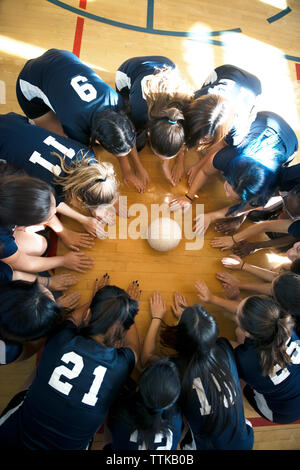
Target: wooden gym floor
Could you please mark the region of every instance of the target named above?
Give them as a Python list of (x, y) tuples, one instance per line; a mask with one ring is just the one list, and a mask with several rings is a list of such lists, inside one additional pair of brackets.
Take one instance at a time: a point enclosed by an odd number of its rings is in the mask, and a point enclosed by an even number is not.
[[(129, 57), (144, 55), (166, 55), (177, 64), (183, 76), (197, 89), (211, 69), (225, 63), (235, 64), (257, 75), (262, 80), (263, 96), (259, 106), (260, 110), (272, 110), (282, 115), (294, 129), (300, 140), (300, 115), (298, 110), (300, 94), (300, 5), (298, 1), (272, 0), (201, 0), (187, 0), (183, 3), (175, 0), (141, 0), (134, 2), (127, 0), (66, 0), (1, 0), (0, 8), (0, 113), (21, 112), (15, 95), (15, 84), (18, 73), (25, 62), (52, 47), (73, 51), (113, 87), (115, 72), (120, 64)], [(184, 239), (174, 251), (167, 253), (154, 252), (144, 239), (118, 239), (97, 240), (94, 248), (87, 253), (95, 259), (95, 268), (79, 277), (74, 290), (80, 290), (82, 303), (89, 299), (95, 278), (109, 272), (112, 283), (126, 289), (132, 280), (139, 280), (143, 292), (136, 324), (142, 340), (150, 323), (149, 298), (154, 290), (160, 290), (170, 306), (174, 292), (179, 289), (192, 304), (198, 301), (193, 283), (198, 279), (204, 279), (213, 291), (222, 294), (222, 287), (215, 277), (217, 271), (223, 270), (220, 260), (224, 254), (210, 247), (210, 241), (216, 234), (212, 225), (205, 236), (202, 250), (190, 251), (185, 249)], [(151, 177), (151, 182), (146, 193), (142, 195), (120, 184), (120, 194), (128, 196), (128, 206), (137, 203), (145, 204), (149, 213), (151, 204), (160, 204), (185, 191), (187, 187), (185, 178), (176, 188), (171, 188), (162, 175), (159, 162), (147, 147), (141, 152), (141, 158)], [(245, 403), (246, 416), (252, 420), (255, 433), (255, 449), (300, 449), (300, 425), (271, 426), (263, 420)], [(0, 369), (0, 409), (1, 411), (29, 375), (35, 363), (35, 357), (21, 363), (11, 364)], [(221, 179), (215, 178), (204, 187), (199, 196), (198, 203), (204, 203), (206, 212), (223, 207), (225, 196)], [(221, 309), (207, 307), (219, 323), (220, 335), (234, 340), (234, 324), (223, 315)], [(251, 256), (248, 260), (261, 266), (274, 266), (275, 261), (269, 256), (271, 252), (263, 251)], [(98, 150), (98, 158), (113, 162), (118, 173), (119, 169), (113, 156)], [(198, 159), (196, 152), (189, 152), (186, 162), (187, 168)], [(75, 230), (81, 230), (80, 226), (65, 218), (64, 223)], [(94, 449), (101, 449), (101, 438), (97, 437)], [(169, 308), (167, 322), (175, 322)], [(59, 243), (57, 252), (64, 253), (66, 249)], [(293, 163), (300, 163), (298, 155)], [(128, 225), (136, 219), (132, 217), (128, 221)]]

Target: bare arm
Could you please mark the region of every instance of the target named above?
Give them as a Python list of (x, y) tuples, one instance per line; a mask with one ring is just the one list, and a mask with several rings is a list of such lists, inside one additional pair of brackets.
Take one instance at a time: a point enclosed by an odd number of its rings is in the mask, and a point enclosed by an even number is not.
[(125, 346), (129, 348), (133, 351), (135, 358), (135, 360), (136, 364), (140, 356), (140, 342), (137, 330), (135, 323), (130, 327), (125, 337)]
[[(244, 230), (235, 234), (232, 236), (218, 237), (212, 240), (211, 246), (215, 248), (220, 248), (223, 250), (229, 249), (243, 241), (261, 233), (271, 231), (269, 232), (273, 232), (288, 233), (288, 229), (293, 222), (291, 219), (282, 219), (278, 220), (274, 220), (262, 222), (252, 225)], [(254, 242), (254, 244), (257, 249), (265, 248), (269, 246), (282, 246), (284, 237), (276, 240), (272, 240), (264, 242)], [(235, 254), (240, 255), (235, 249)], [(273, 244), (277, 241), (276, 245)], [(293, 237), (294, 241), (296, 239)]]
[(254, 275), (264, 280), (264, 281), (271, 282), (273, 281), (274, 277), (276, 277), (278, 273), (275, 272), (270, 270), (253, 265), (246, 263), (244, 263), (243, 267), (243, 271), (245, 271)]
[(154, 292), (152, 297), (150, 299), (150, 307), (152, 318), (151, 323), (144, 340), (142, 352), (141, 357), (141, 362), (143, 368), (150, 362), (151, 362), (159, 357), (156, 352), (156, 343), (161, 324), (166, 312), (166, 304), (163, 300), (159, 292)]
[(92, 259), (79, 252), (69, 252), (62, 256), (46, 257), (32, 256), (18, 250), (12, 256), (2, 259), (2, 261), (10, 265), (14, 270), (27, 272), (30, 273), (36, 273), (57, 268), (58, 267), (63, 267), (80, 272), (84, 272), (92, 267), (94, 263)]

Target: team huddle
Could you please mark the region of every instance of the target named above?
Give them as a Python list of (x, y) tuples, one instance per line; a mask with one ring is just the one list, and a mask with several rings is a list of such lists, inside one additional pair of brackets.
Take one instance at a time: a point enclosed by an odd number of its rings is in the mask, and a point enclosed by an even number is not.
[[(97, 430), (103, 426), (105, 450), (252, 450), (254, 443), (253, 427), (244, 414), (243, 395), (258, 414), (271, 422), (286, 424), (300, 419), (300, 165), (290, 165), (298, 149), (298, 137), (284, 118), (271, 111), (258, 111), (259, 99), (263, 92), (259, 78), (233, 65), (217, 66), (196, 92), (183, 77), (174, 62), (163, 56), (133, 57), (121, 64), (115, 75), (115, 90), (70, 52), (51, 48), (41, 56), (26, 62), (17, 79), (16, 90), (18, 102), (24, 114), (8, 113), (0, 117), (0, 365), (25, 360), (38, 352), (40, 357), (35, 373), (1, 413), (0, 420), (0, 448), (80, 450), (90, 449)], [(173, 311), (175, 326), (167, 325), (164, 320), (167, 308), (161, 293), (155, 290), (150, 299), (151, 324), (141, 345), (135, 322), (142, 290), (137, 280), (133, 281), (126, 290), (112, 284), (108, 273), (96, 281), (90, 302), (80, 306), (80, 293), (66, 291), (78, 281), (73, 273), (49, 275), (50, 270), (61, 267), (80, 274), (92, 268), (95, 261), (80, 251), (94, 247), (95, 237), (106, 238), (105, 226), (111, 222), (107, 208), (112, 207), (119, 213), (119, 181), (113, 164), (99, 161), (93, 150), (97, 145), (116, 157), (124, 184), (134, 186), (139, 193), (146, 193), (150, 178), (138, 154), (146, 144), (161, 163), (163, 175), (174, 188), (186, 176), (189, 190), (184, 194), (178, 194), (169, 204), (173, 211), (190, 207), (203, 186), (215, 175), (223, 176), (225, 197), (235, 202), (195, 220), (195, 232), (204, 234), (213, 221), (220, 236), (211, 241), (212, 247), (233, 252), (221, 260), (224, 268), (249, 272), (260, 280), (246, 283), (227, 272), (216, 273), (224, 288), (224, 298), (214, 295), (201, 279), (194, 284), (200, 302), (220, 306), (236, 324), (236, 342), (219, 336), (217, 321), (201, 304), (189, 305), (181, 292), (174, 293)], [(290, 262), (273, 271), (249, 264), (243, 258), (266, 247), (285, 253)], [(65, 255), (47, 256), (50, 228), (68, 249)], [(81, 224), (82, 232), (73, 231), (64, 226), (56, 214), (72, 218)], [(199, 161), (186, 171), (186, 155), (191, 148), (198, 151)], [(268, 241), (253, 242), (248, 239), (260, 233), (268, 234)], [(159, 344), (174, 352), (162, 358)], [(135, 367), (139, 374), (137, 383), (130, 377)], [(239, 230), (245, 220), (254, 222), (245, 229)], [(251, 296), (240, 298), (241, 290), (249, 291)]]

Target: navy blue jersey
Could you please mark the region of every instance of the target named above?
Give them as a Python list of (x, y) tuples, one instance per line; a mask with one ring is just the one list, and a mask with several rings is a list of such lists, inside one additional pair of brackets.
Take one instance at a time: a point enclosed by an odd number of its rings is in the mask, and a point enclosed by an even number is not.
[(4, 115), (0, 115), (0, 159), (4, 160), (15, 167), (24, 170), (28, 175), (42, 180), (55, 187), (57, 205), (64, 200), (63, 192), (60, 186), (56, 185), (54, 181), (55, 175), (66, 176), (61, 167), (61, 162), (59, 158), (56, 154), (66, 158), (66, 164), (70, 165), (72, 161), (81, 159), (83, 155), (94, 159), (90, 162), (97, 161), (94, 152), (88, 147), (78, 142), (50, 132), (38, 126), (32, 125), (28, 123), (28, 119), (23, 116), (13, 113), (9, 113)]
[(282, 167), (279, 172), (278, 185), (279, 192), (280, 191), (284, 193), (284, 192), (288, 192), (293, 189), (296, 185), (300, 184), (300, 164), (297, 164), (289, 166), (285, 167)]
[[(3, 281), (11, 281), (13, 278), (13, 270), (10, 265), (2, 261), (0, 261), (0, 282)], [(1, 252), (1, 245), (0, 247), (0, 254)]]
[[(4, 259), (9, 257), (16, 253), (18, 249), (18, 247), (15, 241), (14, 234), (15, 227), (7, 226), (0, 226), (0, 259)], [(3, 270), (7, 268), (3, 267)]]
[(265, 417), (274, 422), (283, 424), (292, 422), (300, 419), (300, 353), (299, 338), (294, 332), (287, 343), (287, 353), (291, 358), (291, 362), (285, 369), (281, 369), (279, 365), (275, 365), (274, 372), (272, 375), (263, 376), (259, 358), (258, 351), (253, 340), (246, 338), (245, 342), (235, 349), (235, 354), (239, 377), (242, 379), (253, 389), (257, 406)]
[(237, 146), (230, 144), (217, 152), (213, 160), (213, 166), (220, 171), (226, 174), (226, 169), (233, 159), (238, 155), (243, 155), (261, 163), (273, 171), (278, 169), (283, 165), (288, 163), (292, 160), (295, 153), (298, 149), (298, 143), (297, 136), (287, 122), (281, 116), (269, 111), (264, 111), (257, 113), (256, 118), (251, 125), (249, 132), (244, 138), (242, 144)]
[(291, 224), (288, 229), (288, 233), (292, 236), (298, 239), (299, 237), (300, 239), (300, 220), (297, 220)]
[(161, 69), (167, 66), (173, 69), (177, 67), (175, 65), (171, 60), (166, 57), (160, 56), (143, 56), (128, 59), (121, 65), (116, 73), (116, 90), (129, 101), (130, 109), (130, 118), (135, 125), (136, 129), (141, 129), (148, 122), (148, 108), (142, 89), (143, 82), (148, 77), (156, 73), (158, 69)]
[(0, 444), (9, 447), (13, 445), (30, 449), (52, 449), (73, 450), (86, 449), (98, 429), (102, 424), (111, 405), (134, 367), (135, 359), (133, 351), (127, 347), (118, 349), (101, 345), (92, 339), (84, 338), (76, 334), (77, 330), (73, 322), (67, 321), (62, 330), (53, 336), (47, 343), (42, 354), (37, 370), (37, 374), (26, 395), (23, 405), (14, 413), (6, 419), (2, 419), (2, 424), (0, 428)]
[[(219, 450), (248, 450), (252, 449), (254, 440), (253, 430), (250, 422), (246, 422), (244, 414), (242, 394), (240, 387), (238, 375), (234, 357), (233, 349), (228, 341), (224, 338), (218, 338), (218, 345), (223, 349), (226, 356), (228, 364), (238, 387), (238, 394), (235, 398), (238, 410), (238, 417), (233, 407), (229, 426), (217, 437), (217, 433), (221, 430), (217, 428), (215, 433), (211, 436), (205, 436), (205, 429), (204, 424), (205, 416), (210, 414), (210, 405), (207, 400), (203, 386), (200, 378), (194, 379), (193, 392), (193, 396), (191, 401), (182, 404), (183, 413), (187, 420), (193, 435), (197, 450), (206, 450), (210, 449)], [(229, 413), (228, 406), (224, 403), (225, 412)], [(235, 429), (237, 430), (232, 439), (231, 438)], [(238, 419), (236, 426), (236, 418)]]
[(254, 108), (257, 97), (262, 93), (260, 80), (255, 76), (235, 66), (226, 64), (216, 68), (206, 79), (202, 88), (195, 92), (195, 98), (209, 94), (219, 95), (229, 100), (234, 104), (237, 111), (236, 119), (234, 127), (225, 140), (232, 144), (237, 145), (242, 141), (244, 135), (246, 135), (253, 119), (251, 116)]
[(145, 443), (139, 436), (139, 433), (137, 429), (131, 432), (128, 424), (123, 420), (118, 419), (109, 421), (109, 426), (112, 436), (112, 442), (111, 447), (113, 451), (128, 450), (176, 450), (179, 443), (182, 431), (182, 418), (180, 410), (174, 410), (174, 414), (171, 421), (172, 429), (169, 429), (167, 434), (164, 436), (160, 433), (155, 435), (152, 442), (148, 448)]
[(17, 96), (21, 107), (27, 116), (34, 119), (52, 110), (57, 114), (65, 132), (69, 137), (88, 145), (90, 141), (92, 121), (95, 112), (107, 108), (116, 110), (123, 107), (122, 98), (89, 67), (85, 65), (72, 53), (65, 50), (51, 49), (40, 56), (27, 62), (19, 75), (17, 83)]

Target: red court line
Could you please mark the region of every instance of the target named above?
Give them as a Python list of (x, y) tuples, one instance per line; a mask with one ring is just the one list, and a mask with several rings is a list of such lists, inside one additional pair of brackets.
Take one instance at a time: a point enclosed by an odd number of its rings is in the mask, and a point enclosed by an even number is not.
[[(276, 426), (281, 425), (282, 427), (282, 424), (274, 423), (267, 420), (261, 417), (256, 417), (258, 418), (247, 418), (248, 422), (249, 420), (253, 426), (253, 427), (272, 426)], [(300, 424), (300, 420), (287, 424), (284, 425), (299, 424)]]
[(296, 63), (295, 65), (296, 69), (297, 82), (300, 83), (300, 63)]
[[(84, 18), (80, 17), (77, 17), (77, 20), (75, 32), (73, 47), (73, 51), (72, 51), (78, 58), (80, 55), (81, 45), (83, 32), (84, 22)], [(87, 1), (88, 0), (80, 0), (79, 4), (79, 8), (86, 9)]]

